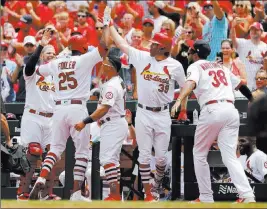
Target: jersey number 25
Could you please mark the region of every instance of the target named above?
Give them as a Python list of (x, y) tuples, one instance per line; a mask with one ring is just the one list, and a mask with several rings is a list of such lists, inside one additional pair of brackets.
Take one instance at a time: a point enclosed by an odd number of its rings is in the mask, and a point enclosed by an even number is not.
[(58, 75), (59, 79), (60, 79), (59, 82), (59, 91), (63, 91), (69, 89), (67, 88), (71, 89), (75, 89), (78, 85), (78, 83), (77, 80), (72, 76), (75, 74), (74, 71), (69, 71), (71, 72), (63, 72)]

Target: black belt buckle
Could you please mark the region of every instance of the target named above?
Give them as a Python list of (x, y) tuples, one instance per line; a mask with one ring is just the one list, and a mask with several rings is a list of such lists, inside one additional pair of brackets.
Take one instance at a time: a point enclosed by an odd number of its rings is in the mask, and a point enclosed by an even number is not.
[(153, 107), (152, 110), (152, 112), (157, 112), (161, 111), (161, 108), (159, 107)]

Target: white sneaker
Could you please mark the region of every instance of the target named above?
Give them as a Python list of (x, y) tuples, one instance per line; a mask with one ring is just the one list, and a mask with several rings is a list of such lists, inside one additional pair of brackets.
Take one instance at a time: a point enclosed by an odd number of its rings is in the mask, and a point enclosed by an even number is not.
[(87, 202), (91, 202), (93, 201), (89, 199), (83, 196), (82, 197), (81, 190), (79, 190), (75, 192), (71, 195), (70, 200), (71, 201), (82, 201)]
[(46, 181), (46, 179), (42, 177), (38, 177), (34, 185), (34, 186), (31, 191), (29, 197), (29, 199), (33, 200), (40, 199), (41, 197), (41, 193), (44, 189)]
[(251, 198), (240, 198), (235, 202), (234, 203), (234, 204), (239, 203), (255, 203), (256, 202), (254, 197), (249, 197)]

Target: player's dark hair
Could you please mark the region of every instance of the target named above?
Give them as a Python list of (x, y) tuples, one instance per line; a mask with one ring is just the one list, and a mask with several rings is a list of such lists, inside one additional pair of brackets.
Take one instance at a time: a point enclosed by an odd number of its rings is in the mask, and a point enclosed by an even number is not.
[(197, 53), (199, 58), (202, 59), (207, 59), (208, 55), (202, 53), (202, 54)]
[(121, 61), (120, 59), (121, 51), (120, 49), (116, 47), (114, 47), (110, 48), (110, 49), (107, 56), (108, 60), (113, 66), (117, 71), (118, 72), (120, 71), (121, 67)]

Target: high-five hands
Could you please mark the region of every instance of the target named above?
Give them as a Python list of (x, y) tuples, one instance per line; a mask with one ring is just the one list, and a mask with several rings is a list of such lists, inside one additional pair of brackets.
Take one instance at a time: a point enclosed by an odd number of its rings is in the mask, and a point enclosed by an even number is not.
[(44, 46), (48, 45), (48, 44), (50, 41), (52, 37), (51, 38), (52, 34), (51, 36), (51, 30), (50, 29), (46, 29), (43, 34), (40, 44), (41, 45), (44, 47)]
[(176, 113), (177, 111), (178, 113), (178, 110), (181, 104), (181, 100), (179, 99), (177, 99), (177, 100), (173, 106), (171, 110), (171, 117), (174, 117)]
[(103, 22), (104, 26), (110, 26), (111, 20), (112, 20), (111, 17), (111, 8), (108, 6), (107, 5), (104, 11)]

